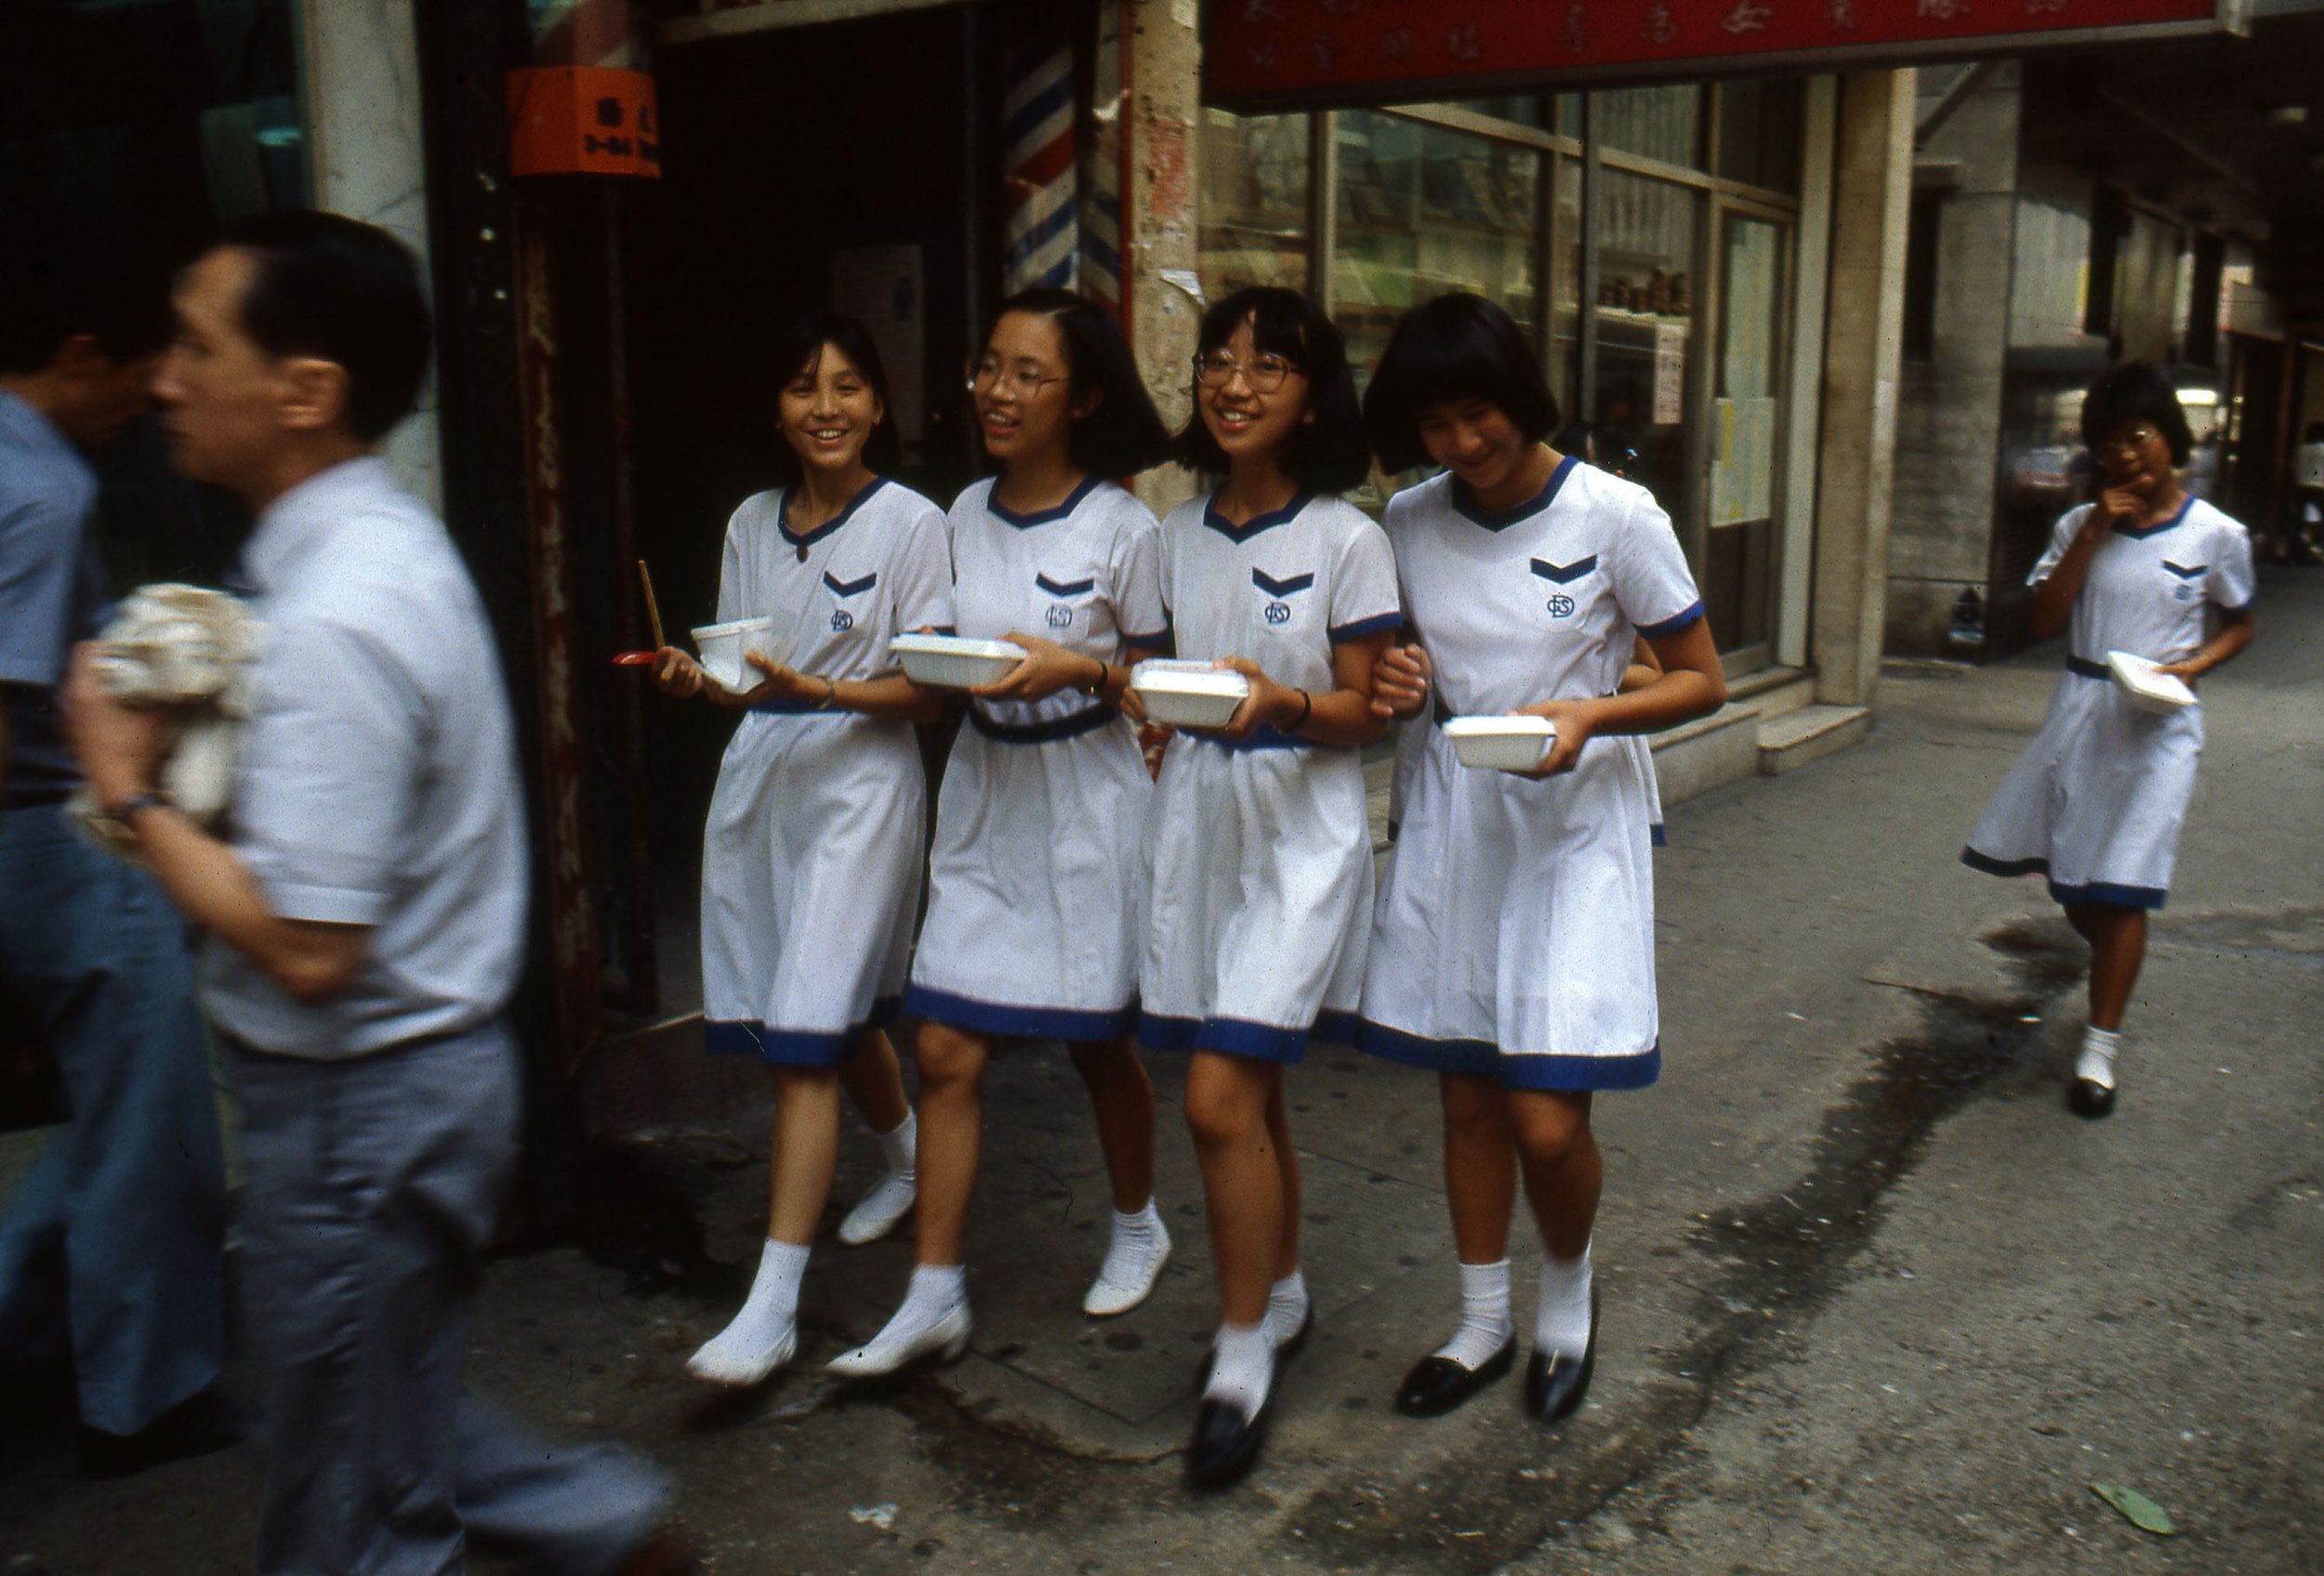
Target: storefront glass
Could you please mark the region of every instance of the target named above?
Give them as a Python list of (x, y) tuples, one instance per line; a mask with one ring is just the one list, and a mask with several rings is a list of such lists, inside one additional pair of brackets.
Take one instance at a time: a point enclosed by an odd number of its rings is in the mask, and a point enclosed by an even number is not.
[(1694, 269), (1702, 194), (1688, 188), (1609, 168), (1604, 172), (1596, 231), (1600, 274), (1595, 316), (1596, 389), (1591, 417), (1632, 442), (1641, 458), (1633, 478), (1648, 487), (1681, 526), (1682, 540), (1692, 540), (1684, 523), (1693, 510), (1685, 472), (1686, 394), (1697, 296)]
[(1496, 301), (1529, 331), (1538, 321), (1541, 155), (1538, 151), (1376, 113), (1351, 112), (1339, 116), (1338, 246), (1332, 261), (1332, 300), (1361, 381), (1376, 363), (1397, 319), (1414, 304), (1448, 292), (1468, 290)]
[(1606, 149), (1690, 168), (1700, 166), (1702, 87), (1685, 85), (1622, 89), (1597, 94), (1594, 104), (1596, 135)]
[(1206, 288), (1214, 298), (1252, 284), (1304, 289), (1308, 284), (1310, 214), (1310, 121), (1304, 114), (1243, 117), (1214, 110), (1206, 113), (1200, 143), (1199, 267)]

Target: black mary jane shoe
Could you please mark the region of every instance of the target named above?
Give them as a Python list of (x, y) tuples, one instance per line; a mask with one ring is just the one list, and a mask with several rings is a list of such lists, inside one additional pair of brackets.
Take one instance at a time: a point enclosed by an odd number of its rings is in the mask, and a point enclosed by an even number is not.
[(1394, 1408), (1405, 1415), (1422, 1418), (1440, 1416), (1459, 1407), (1481, 1389), (1507, 1374), (1512, 1366), (1516, 1345), (1513, 1334), (1483, 1363), (1472, 1370), (1449, 1357), (1433, 1354), (1422, 1358), (1406, 1375), (1393, 1400)]
[(1544, 1425), (1556, 1424), (1578, 1409), (1586, 1395), (1593, 1373), (1599, 1320), (1599, 1302), (1593, 1291), (1590, 1332), (1584, 1352), (1578, 1360), (1562, 1352), (1535, 1350), (1526, 1371), (1524, 1399), (1527, 1414)]
[(2108, 1115), (2114, 1107), (2117, 1090), (2086, 1079), (2076, 1079), (2068, 1088), (2067, 1105), (2075, 1113), (2087, 1119), (2098, 1119)]
[(1191, 1488), (1214, 1490), (1234, 1485), (1248, 1472), (1260, 1451), (1272, 1403), (1272, 1395), (1256, 1415), (1247, 1416), (1240, 1408), (1223, 1400), (1205, 1399), (1200, 1406), (1187, 1456), (1186, 1479)]

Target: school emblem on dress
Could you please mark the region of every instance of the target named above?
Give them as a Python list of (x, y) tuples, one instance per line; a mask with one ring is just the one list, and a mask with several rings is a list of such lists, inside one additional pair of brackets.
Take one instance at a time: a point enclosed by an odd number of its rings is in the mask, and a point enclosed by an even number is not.
[(2176, 582), (2171, 589), (2174, 602), (2185, 603), (2194, 601), (2197, 595), (2196, 580), (2205, 574), (2207, 565), (2185, 566), (2169, 560), (2161, 560), (2162, 567), (2174, 576)]
[(1253, 584), (1272, 598), (1263, 611), (1264, 619), (1270, 626), (1281, 626), (1290, 622), (1291, 609), (1286, 598), (1311, 588), (1315, 580), (1312, 572), (1277, 579), (1254, 567), (1251, 572)]
[[(877, 571), (852, 581), (841, 581), (826, 570), (822, 576), (823, 584), (838, 598), (852, 598), (877, 585)], [(843, 607), (835, 610), (831, 616), (829, 626), (834, 632), (846, 632), (854, 627), (852, 612)]]
[[(1531, 573), (1556, 585), (1568, 585), (1592, 571), (1597, 564), (1594, 553), (1568, 564), (1558, 564), (1538, 558), (1530, 560)], [(1575, 597), (1563, 591), (1552, 594), (1545, 605), (1553, 617), (1564, 618), (1572, 616), (1578, 605)]]
[[(1036, 581), (1037, 588), (1053, 598), (1063, 599), (1080, 596), (1093, 590), (1095, 582), (1092, 576), (1068, 581), (1059, 581), (1043, 573), (1037, 573)], [(1050, 604), (1044, 616), (1049, 627), (1061, 629), (1070, 628), (1074, 620), (1074, 609), (1063, 601)]]

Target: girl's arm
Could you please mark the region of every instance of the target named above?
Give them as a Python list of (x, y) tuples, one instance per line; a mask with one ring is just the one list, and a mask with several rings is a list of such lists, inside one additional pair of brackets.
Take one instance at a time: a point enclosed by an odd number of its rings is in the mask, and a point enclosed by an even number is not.
[(878, 719), (929, 723), (942, 719), (944, 698), (899, 673), (865, 680), (836, 680), (827, 676), (805, 675), (754, 653), (746, 655), (746, 662), (767, 676), (762, 682), (746, 694), (735, 695), (709, 685), (710, 697), (721, 704), (745, 708), (772, 699), (804, 700), (814, 709), (846, 710)]
[(1263, 724), (1324, 746), (1356, 748), (1377, 741), (1385, 733), (1385, 719), (1375, 715), (1372, 704), (1374, 666), (1393, 640), (1393, 631), (1383, 631), (1345, 641), (1333, 647), (1333, 689), (1326, 693), (1283, 685), (1271, 679), (1256, 663), (1243, 657), (1224, 657), (1219, 665), (1245, 674), (1252, 692), (1220, 734), (1240, 741)]
[(1107, 662), (1092, 654), (1073, 651), (1046, 639), (1013, 630), (1003, 638), (1026, 649), (1027, 656), (1000, 680), (970, 692), (983, 698), (1036, 701), (1066, 689), (1076, 689), (1111, 706), (1121, 704), (1133, 664), (1147, 653), (1142, 648), (1130, 647), (1123, 660)]
[(2029, 612), (2029, 630), (2037, 641), (2047, 641), (2067, 629), (2073, 607), (2095, 551), (2119, 521), (2135, 521), (2141, 514), (2144, 500), (2126, 487), (2104, 490), (2097, 503), (2089, 510), (2059, 563), (2034, 590)]
[(1678, 631), (1646, 640), (1663, 672), (1644, 686), (1604, 697), (1545, 701), (1519, 709), (1519, 713), (1547, 717), (1556, 725), (1556, 737), (1547, 757), (1530, 775), (1547, 776), (1571, 770), (1588, 739), (1597, 735), (1641, 734), (1661, 731), (1709, 714), (1724, 703), (1727, 688), (1708, 618), (1698, 618)]
[(2248, 607), (2222, 614), (2220, 629), (2195, 655), (2177, 663), (2163, 666), (2159, 671), (2176, 676), (2191, 684), (2205, 673), (2238, 656), (2251, 643), (2253, 634), (2251, 612)]

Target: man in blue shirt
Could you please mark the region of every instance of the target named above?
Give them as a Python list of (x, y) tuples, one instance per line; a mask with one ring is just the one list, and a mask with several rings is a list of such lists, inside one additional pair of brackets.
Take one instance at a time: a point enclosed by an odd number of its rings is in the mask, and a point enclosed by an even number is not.
[(21, 1000), (58, 1066), (70, 1112), (0, 1219), (0, 1358), (22, 1366), (71, 1356), (86, 1469), (113, 1472), (227, 1441), (213, 1391), (223, 1352), (224, 1179), (216, 1110), (183, 924), (149, 875), (97, 851), (66, 823), (63, 803), (81, 778), (59, 732), (56, 698), (73, 642), (94, 634), (110, 592), (91, 528), (98, 483), (82, 452), (101, 447), (148, 407), (148, 385), (169, 323), (160, 278), (142, 283), (50, 257), (14, 264), (0, 321), (0, 987)]
[(258, 516), (243, 562), (262, 637), (225, 836), (208, 833), (156, 791), (163, 721), (104, 697), (80, 658), (67, 696), (73, 738), (96, 796), (126, 827), (172, 900), (207, 933), (202, 1001), (226, 1039), (243, 1117), (244, 1294), (269, 1449), (257, 1561), (262, 1576), (343, 1570), (420, 1576), (461, 1569), (468, 1533), (522, 1546), (536, 1569), (567, 1576), (667, 1568), (669, 1550), (655, 1535), (668, 1490), (659, 1472), (609, 1447), (552, 1447), (465, 1391), (461, 1375), (481, 1261), (515, 1162), (521, 1113), (516, 1050), (503, 1015), (521, 970), (528, 876), (512, 725), (490, 628), (473, 585), (442, 523), (395, 483), (374, 446), (410, 410), (423, 376), (431, 329), (414, 259), (382, 232), (335, 215), (279, 214), (241, 223), (185, 273), (177, 291), (178, 335), (154, 383), (179, 469), (237, 493)]

